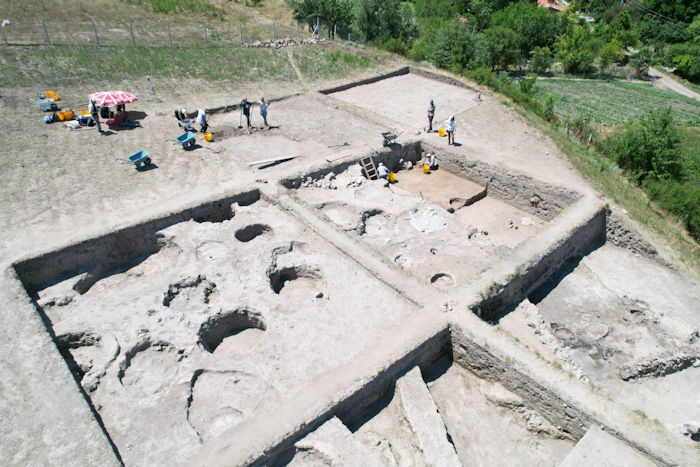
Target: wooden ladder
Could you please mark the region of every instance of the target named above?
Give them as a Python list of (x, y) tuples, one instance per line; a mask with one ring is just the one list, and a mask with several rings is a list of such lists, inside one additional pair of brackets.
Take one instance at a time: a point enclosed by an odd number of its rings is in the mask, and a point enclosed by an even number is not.
[(375, 164), (371, 155), (366, 157), (362, 158), (360, 162), (364, 173), (367, 179), (374, 180), (379, 179)]

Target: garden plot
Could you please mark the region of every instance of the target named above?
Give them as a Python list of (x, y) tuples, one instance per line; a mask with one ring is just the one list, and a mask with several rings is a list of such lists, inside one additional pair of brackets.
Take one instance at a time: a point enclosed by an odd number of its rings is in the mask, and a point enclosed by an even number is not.
[(397, 175), (398, 183), (388, 185), (385, 180), (368, 180), (363, 177), (359, 165), (352, 165), (337, 175), (331, 173), (316, 181), (310, 180), (300, 184), (293, 192), (304, 203), (315, 208), (318, 216), (334, 224), (349, 235), (368, 244), (396, 266), (409, 273), (416, 275), (420, 281), (444, 290), (456, 286), (462, 286), (481, 271), (508, 255), (513, 248), (543, 228), (546, 222), (503, 201), (484, 195), (485, 188), (456, 175), (443, 168), (426, 175), (418, 168), (399, 171)]
[(335, 98), (388, 118), (404, 126), (410, 130), (427, 127), (427, 109), (432, 98), (436, 105), (436, 113), (433, 125), (434, 129), (444, 126), (444, 122), (452, 115), (460, 114), (476, 106), (481, 102), (476, 91), (456, 86), (412, 73), (389, 78), (369, 84), (357, 86), (330, 95)]
[[(246, 206), (233, 205), (230, 217), (210, 222), (192, 220), (176, 223), (158, 232), (158, 251), (106, 273), (87, 287), (82, 273), (38, 291), (36, 301), (56, 337), (57, 344), (89, 398), (126, 464), (171, 464), (179, 462), (223, 432), (234, 429), (241, 422), (255, 417), (262, 408), (282, 403), (317, 380), (321, 375), (338, 369), (379, 340), (414, 312), (396, 293), (383, 286), (349, 260), (328, 253), (334, 251), (325, 242), (309, 234), (300, 224), (263, 200)], [(378, 307), (377, 303), (393, 303), (393, 307)]]

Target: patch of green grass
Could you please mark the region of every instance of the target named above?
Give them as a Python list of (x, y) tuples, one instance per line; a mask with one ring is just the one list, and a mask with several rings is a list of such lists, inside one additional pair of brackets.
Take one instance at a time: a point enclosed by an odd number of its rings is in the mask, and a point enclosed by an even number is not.
[(555, 100), (555, 113), (566, 121), (585, 115), (590, 115), (593, 122), (611, 124), (621, 124), (632, 119), (636, 119), (657, 108), (671, 107), (674, 121), (692, 126), (700, 126), (700, 103), (671, 91), (653, 88), (651, 84), (620, 81), (554, 79), (552, 80), (537, 80), (538, 91), (535, 96), (543, 105), (548, 94), (552, 94)]
[(294, 49), (293, 56), (301, 73), (306, 77), (313, 80), (344, 76), (348, 72), (369, 68), (377, 64), (379, 60), (378, 56), (361, 53), (354, 53), (342, 50), (332, 50), (322, 49), (312, 46), (302, 46)]
[(179, 48), (159, 47), (111, 47), (79, 46), (42, 46), (38, 47), (13, 47), (0, 49), (0, 59), (5, 64), (0, 70), (0, 77), (5, 86), (21, 86), (29, 82), (54, 87), (89, 81), (122, 80), (147, 76), (181, 78), (195, 78), (211, 80), (224, 80), (236, 83), (263, 80), (292, 81), (297, 79), (285, 51), (263, 48), (219, 47), (215, 46)]
[(161, 13), (184, 13), (193, 11), (198, 12), (216, 13), (217, 9), (216, 6), (209, 2), (200, 0), (124, 0), (130, 4), (139, 4), (153, 11)]

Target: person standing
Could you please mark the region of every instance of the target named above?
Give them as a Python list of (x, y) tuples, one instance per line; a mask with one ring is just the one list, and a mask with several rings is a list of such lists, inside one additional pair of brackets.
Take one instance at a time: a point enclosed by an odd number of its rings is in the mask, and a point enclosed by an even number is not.
[(92, 118), (96, 125), (99, 133), (102, 133), (99, 114), (95, 100), (91, 100), (90, 104), (89, 105), (89, 113), (91, 114)]
[(451, 116), (446, 122), (446, 128), (448, 139), (448, 145), (453, 144), (454, 144), (454, 134), (456, 130), (456, 124), (454, 116)]
[(430, 103), (428, 109), (428, 114), (429, 126), (427, 132), (431, 133), (432, 132), (433, 132), (432, 124), (435, 112), (435, 105), (433, 100), (431, 98)]
[(201, 127), (201, 132), (204, 133), (206, 132), (208, 128), (207, 117), (205, 110), (202, 109), (198, 109), (198, 113), (196, 119), (196, 123), (200, 125)]
[(269, 129), (269, 125), (266, 118), (267, 116), (267, 109), (269, 105), (269, 101), (265, 101), (265, 97), (261, 97), (261, 99), (258, 103), (260, 109), (260, 113), (264, 121), (264, 126), (267, 126)]
[(250, 110), (252, 104), (246, 99), (248, 98), (243, 98), (240, 105), (242, 110), (243, 115), (246, 117), (247, 125), (247, 133), (250, 134), (251, 132)]

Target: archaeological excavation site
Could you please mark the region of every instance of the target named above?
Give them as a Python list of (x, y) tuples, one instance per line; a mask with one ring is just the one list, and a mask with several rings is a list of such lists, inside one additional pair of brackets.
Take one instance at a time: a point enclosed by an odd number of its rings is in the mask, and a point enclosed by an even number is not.
[[(225, 106), (208, 110), (218, 137), (210, 154), (188, 156), (187, 169), (197, 176), (183, 187), (173, 175), (183, 156), (168, 144), (156, 170), (136, 174), (150, 180), (122, 199), (131, 209), (109, 206), (73, 221), (58, 207), (55, 216), (88, 228), (38, 233), (29, 246), (17, 231), (3, 278), (2, 306), (13, 311), (11, 347), (2, 353), (32, 369), (3, 396), (25, 414), (11, 422), (24, 427), (4, 436), (13, 460), (19, 464), (182, 465), (543, 466), (700, 465), (700, 284), (676, 268), (622, 213), (609, 205), (559, 156), (555, 145), (495, 97), (448, 76), (410, 67), (381, 76), (278, 99), (273, 105), (278, 126), (248, 136), (238, 129), (239, 111)], [(423, 129), (426, 104), (435, 97), (440, 123), (453, 114), (459, 124), (455, 145)], [(393, 182), (372, 175), (381, 162), (396, 176)], [(438, 168), (423, 168), (428, 153), (437, 156)], [(137, 195), (150, 201), (147, 207), (135, 201)], [(206, 179), (209, 190), (193, 190)]]

